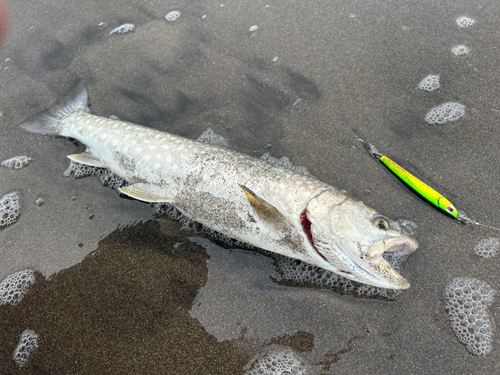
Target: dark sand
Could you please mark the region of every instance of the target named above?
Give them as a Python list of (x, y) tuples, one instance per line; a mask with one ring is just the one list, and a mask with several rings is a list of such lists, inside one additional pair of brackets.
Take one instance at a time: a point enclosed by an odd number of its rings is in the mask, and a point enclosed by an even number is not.
[[(34, 160), (23, 170), (0, 169), (0, 196), (18, 190), (22, 204), (19, 222), (0, 231), (0, 280), (15, 270), (32, 267), (38, 271), (36, 283), (19, 306), (0, 306), (0, 373), (17, 373), (11, 357), (22, 330), (32, 329), (39, 334), (39, 349), (22, 372), (42, 374), (87, 373), (238, 374), (249, 360), (273, 343), (292, 347), (324, 374), (500, 374), (500, 334), (494, 329), (492, 353), (486, 357), (471, 356), (450, 329), (442, 292), (455, 276), (477, 277), (500, 291), (500, 257), (482, 259), (472, 253), (479, 240), (500, 234), (485, 228), (463, 226), (421, 201), (364, 151), (355, 138), (363, 138), (449, 198), (459, 208), (478, 221), (500, 226), (498, 155), (500, 113), (498, 3), (493, 1), (347, 1), (325, 2), (287, 1), (221, 2), (99, 1), (37, 1), (9, 3), (9, 32), (0, 55), (0, 160), (23, 154)], [(406, 261), (402, 272), (413, 286), (392, 301), (369, 300), (306, 287), (286, 287), (269, 281), (277, 274), (270, 258), (240, 250), (206, 249), (187, 240), (197, 233), (178, 231), (178, 226), (149, 222), (153, 211), (145, 204), (121, 198), (94, 178), (74, 179), (61, 177), (68, 164), (66, 155), (83, 151), (70, 141), (21, 132), (17, 125), (61, 100), (81, 79), (88, 87), (92, 111), (196, 139), (207, 127), (224, 136), (233, 149), (252, 155), (288, 156), (297, 165), (307, 166), (314, 176), (354, 195), (392, 218), (405, 218), (418, 223), (419, 250)], [(422, 120), (429, 109), (446, 101), (458, 101), (466, 106), (466, 117), (455, 123), (429, 125)], [(430, 94), (416, 88), (420, 80), (431, 73), (441, 74), (441, 89)], [(111, 30), (127, 21), (136, 24), (132, 33), (108, 36)], [(454, 21), (464, 14), (476, 20), (474, 27), (461, 30)], [(450, 49), (457, 44), (467, 44), (472, 53), (457, 58)], [(489, 310), (493, 321), (500, 322), (499, 296)], [(181, 10), (181, 17), (171, 24), (163, 18), (170, 10)], [(46, 200), (42, 207), (33, 204), (39, 196)], [(192, 302), (203, 297), (202, 311)], [(258, 31), (248, 32), (251, 25), (258, 25)]]

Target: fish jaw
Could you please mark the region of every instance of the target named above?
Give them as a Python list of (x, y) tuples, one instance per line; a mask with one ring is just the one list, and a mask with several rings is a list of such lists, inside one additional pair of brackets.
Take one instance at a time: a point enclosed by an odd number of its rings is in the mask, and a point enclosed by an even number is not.
[[(410, 283), (401, 275), (384, 259), (383, 254), (392, 250), (387, 243), (386, 247), (378, 243), (372, 246), (379, 251), (374, 255), (367, 255), (362, 246), (359, 242), (347, 241), (348, 242), (340, 241), (338, 243), (328, 247), (318, 244), (315, 249), (329, 261), (329, 265), (321, 267), (357, 282), (387, 289), (409, 289)], [(394, 247), (394, 251), (401, 252), (401, 256), (414, 252), (417, 247), (410, 241), (402, 241), (395, 239), (394, 244), (402, 242), (401, 246)], [(330, 261), (334, 258), (335, 262)], [(338, 264), (341, 259), (341, 265)], [(331, 254), (335, 253), (335, 257)]]
[(407, 255), (412, 253), (418, 248), (418, 244), (414, 238), (410, 235), (400, 235), (400, 236), (379, 241), (372, 245), (362, 258), (362, 265), (365, 270), (377, 278), (376, 282), (377, 286), (390, 289), (408, 289), (410, 286), (409, 282), (392, 267), (383, 256), (384, 254), (393, 253), (397, 253), (401, 255)]

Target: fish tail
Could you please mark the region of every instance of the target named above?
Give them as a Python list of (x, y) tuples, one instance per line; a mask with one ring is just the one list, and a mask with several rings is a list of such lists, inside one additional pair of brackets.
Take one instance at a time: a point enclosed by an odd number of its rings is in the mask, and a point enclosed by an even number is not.
[(63, 135), (64, 127), (64, 119), (72, 113), (79, 111), (84, 111), (89, 112), (88, 101), (88, 93), (83, 83), (80, 83), (68, 96), (62, 103), (53, 106), (44, 112), (36, 115), (19, 126), (27, 131), (50, 135)]

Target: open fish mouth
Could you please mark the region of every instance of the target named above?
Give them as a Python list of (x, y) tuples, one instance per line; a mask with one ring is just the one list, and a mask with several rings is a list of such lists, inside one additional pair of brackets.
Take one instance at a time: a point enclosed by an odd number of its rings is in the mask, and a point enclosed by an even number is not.
[(367, 253), (368, 257), (381, 257), (385, 254), (392, 253), (397, 253), (400, 255), (408, 255), (412, 253), (417, 249), (418, 245), (416, 241), (408, 237), (404, 238), (398, 237), (381, 241), (371, 246)]

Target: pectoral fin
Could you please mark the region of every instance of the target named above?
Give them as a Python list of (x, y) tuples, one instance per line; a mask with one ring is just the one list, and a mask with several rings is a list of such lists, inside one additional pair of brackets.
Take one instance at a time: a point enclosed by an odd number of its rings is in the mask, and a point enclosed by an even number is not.
[(94, 155), (88, 150), (83, 153), (68, 155), (68, 158), (77, 163), (85, 165), (103, 168), (107, 168), (107, 166), (98, 158)]
[(126, 187), (118, 189), (122, 193), (126, 195), (141, 201), (150, 202), (171, 202), (171, 197), (165, 196), (165, 192), (157, 186), (151, 184), (145, 183), (137, 183)]
[(245, 194), (254, 211), (263, 222), (269, 227), (274, 230), (282, 232), (286, 228), (290, 227), (290, 224), (286, 218), (273, 206), (267, 202), (256, 195), (253, 191), (242, 185), (239, 185)]

